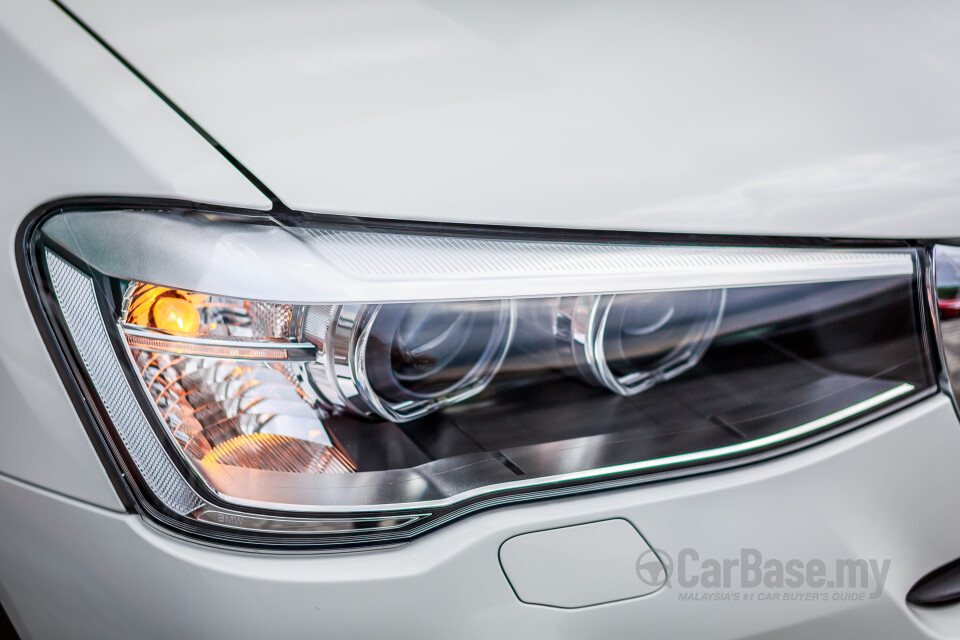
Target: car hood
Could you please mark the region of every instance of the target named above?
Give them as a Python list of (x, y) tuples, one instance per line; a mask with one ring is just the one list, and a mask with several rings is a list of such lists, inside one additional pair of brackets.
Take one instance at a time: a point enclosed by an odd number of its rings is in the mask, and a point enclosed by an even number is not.
[(960, 235), (960, 7), (954, 2), (732, 2), (464, 1), (153, 0), (119, 3), (102, 0), (67, 0), (67, 6), (293, 209), (417, 220), (676, 232), (909, 238)]

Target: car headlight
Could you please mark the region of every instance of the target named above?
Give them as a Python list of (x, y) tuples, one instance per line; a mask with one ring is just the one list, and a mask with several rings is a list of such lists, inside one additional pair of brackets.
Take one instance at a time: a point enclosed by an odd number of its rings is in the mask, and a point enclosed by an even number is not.
[(788, 248), (647, 242), (642, 235), (605, 236), (351, 222), (330, 218), (150, 209), (71, 211), (42, 218), (26, 234), (26, 265), (69, 371), (146, 514), (183, 531), (222, 541), (304, 547), (404, 540), (483, 507), (632, 483), (746, 462), (817, 441), (933, 391), (934, 379), (924, 332), (919, 250), (906, 248)]

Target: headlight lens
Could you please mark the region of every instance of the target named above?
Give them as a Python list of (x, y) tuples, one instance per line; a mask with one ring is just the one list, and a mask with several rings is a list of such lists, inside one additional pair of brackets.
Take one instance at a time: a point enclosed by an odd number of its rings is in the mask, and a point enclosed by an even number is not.
[(921, 294), (915, 250), (785, 249), (560, 241), (378, 230), (300, 220), (291, 226), (264, 216), (116, 210), (55, 215), (40, 226), (30, 245), (39, 284), (50, 292), (45, 303), (97, 415), (153, 514), (201, 535), (299, 546), (387, 541), (409, 537), (476, 508), (520, 499), (637, 482), (639, 478), (706, 464), (721, 465), (821, 437), (932, 390), (932, 367), (921, 333)]
[(463, 401), (481, 392), (496, 374), (510, 346), (515, 326), (515, 304), (508, 300), (374, 305), (316, 305), (304, 308), (306, 339), (320, 347), (323, 353), (308, 369), (310, 382), (331, 409), (346, 409), (360, 415), (376, 416), (396, 422), (408, 422), (445, 406)]
[(569, 342), (570, 351), (583, 377), (605, 386), (619, 395), (635, 395), (662, 381), (668, 380), (696, 365), (712, 340), (722, 317), (726, 296), (726, 289), (698, 290), (586, 296), (568, 298), (561, 302), (562, 310), (557, 320), (556, 334), (562, 343)]

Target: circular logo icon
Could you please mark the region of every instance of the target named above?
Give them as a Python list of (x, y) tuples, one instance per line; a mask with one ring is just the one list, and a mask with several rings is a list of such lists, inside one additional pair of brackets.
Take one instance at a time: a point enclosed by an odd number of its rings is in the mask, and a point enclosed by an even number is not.
[(648, 549), (639, 556), (636, 562), (635, 568), (639, 579), (645, 584), (652, 587), (658, 587), (665, 584), (669, 587), (669, 578), (672, 573), (673, 568), (673, 564), (670, 556), (663, 551), (658, 549)]

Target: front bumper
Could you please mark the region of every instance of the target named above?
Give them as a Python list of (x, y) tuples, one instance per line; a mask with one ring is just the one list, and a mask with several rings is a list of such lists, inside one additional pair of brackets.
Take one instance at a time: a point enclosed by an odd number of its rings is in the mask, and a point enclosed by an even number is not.
[[(480, 513), (398, 548), (323, 555), (278, 555), (247, 553), (202, 546), (158, 531), (138, 516), (103, 510), (8, 479), (0, 479), (0, 541), (0, 596), (18, 630), (27, 638), (90, 637), (340, 637), (673, 637), (677, 638), (818, 637), (925, 638), (960, 632), (960, 615), (950, 610), (918, 611), (905, 604), (906, 591), (926, 572), (960, 555), (960, 464), (960, 424), (947, 396), (938, 395), (868, 426), (794, 454), (728, 472)], [(674, 583), (645, 597), (579, 609), (562, 609), (524, 604), (517, 599), (498, 562), (499, 545), (519, 533), (606, 519), (623, 517), (635, 525), (652, 546), (674, 556), (683, 548), (695, 549), (700, 558), (736, 558), (745, 547), (776, 559), (890, 559), (890, 569), (877, 598), (840, 599), (850, 589), (821, 589), (827, 596), (816, 601), (791, 599), (783, 594), (817, 591), (809, 588), (682, 587)], [(736, 599), (681, 594), (740, 594)]]

